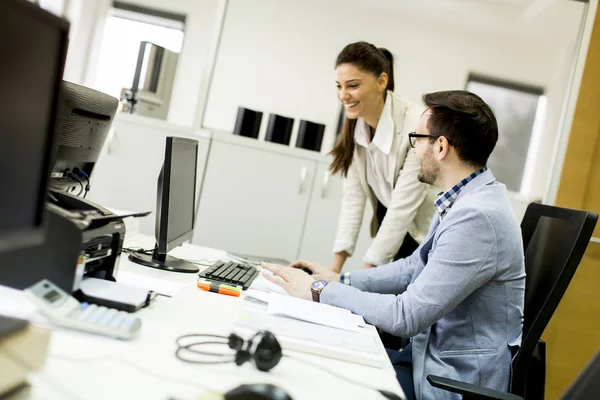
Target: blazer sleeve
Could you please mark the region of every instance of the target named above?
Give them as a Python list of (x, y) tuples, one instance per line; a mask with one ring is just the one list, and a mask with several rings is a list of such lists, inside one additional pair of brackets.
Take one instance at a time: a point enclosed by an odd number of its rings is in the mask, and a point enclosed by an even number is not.
[[(330, 283), (321, 292), (321, 302), (347, 309), (364, 317), (365, 321), (397, 336), (411, 337), (427, 329), (455, 307), (467, 297), (494, 277), (497, 266), (497, 247), (496, 234), (490, 221), (483, 212), (473, 209), (468, 209), (439, 233), (435, 249), (430, 253), (427, 263), (420, 275), (400, 295), (388, 294), (368, 293), (354, 287), (338, 283)], [(473, 235), (476, 231), (477, 241), (473, 241)], [(375, 268), (373, 273), (377, 273), (380, 268)]]
[(364, 262), (375, 265), (381, 265), (390, 262), (398, 251), (411, 225), (416, 217), (418, 210), (427, 195), (427, 185), (420, 182), (417, 178), (420, 169), (420, 165), (416, 153), (409, 148), (400, 171), (391, 197), (391, 201), (386, 214), (376, 236), (364, 257)]
[(360, 182), (355, 161), (349, 168), (348, 174), (344, 182), (341, 208), (336, 237), (334, 244), (333, 251), (335, 253), (346, 251), (349, 255), (353, 254), (360, 229), (362, 221), (367, 198), (366, 194)]
[(351, 280), (351, 286), (365, 292), (388, 294), (401, 294), (406, 290), (419, 263), (419, 251), (415, 251), (411, 256), (396, 261), (376, 268), (363, 269), (351, 272), (350, 278)]

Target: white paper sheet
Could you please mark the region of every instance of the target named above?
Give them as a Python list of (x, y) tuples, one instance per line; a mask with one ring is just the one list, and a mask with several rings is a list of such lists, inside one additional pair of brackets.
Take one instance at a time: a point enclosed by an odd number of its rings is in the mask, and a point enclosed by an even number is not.
[[(258, 291), (278, 293), (283, 295), (287, 295), (284, 289), (277, 285), (269, 281), (264, 277), (262, 275), (262, 270), (252, 283), (250, 286), (250, 288)], [(268, 270), (266, 273), (270, 273)]]
[(243, 294), (244, 298), (248, 298), (256, 300), (267, 304), (270, 302), (271, 298), (271, 293), (270, 293), (249, 288), (249, 289), (243, 292)]
[(185, 286), (185, 285), (157, 278), (148, 277), (130, 272), (121, 270), (118, 273), (116, 282), (140, 288), (154, 291), (162, 295), (173, 297), (177, 295)]
[(359, 326), (359, 320), (348, 310), (323, 304), (297, 298), (290, 296), (285, 296), (275, 293), (271, 293), (271, 298), (268, 308), (268, 313), (272, 315), (280, 315), (304, 321), (350, 331), (357, 331), (361, 329)]
[(43, 316), (36, 305), (28, 299), (25, 296), (23, 291), (0, 285), (0, 315), (27, 320), (42, 324), (48, 323), (47, 318)]

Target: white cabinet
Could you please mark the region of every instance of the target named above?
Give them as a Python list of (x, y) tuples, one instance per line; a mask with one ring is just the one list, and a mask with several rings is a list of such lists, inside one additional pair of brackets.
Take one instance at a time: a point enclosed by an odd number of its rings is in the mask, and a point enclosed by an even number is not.
[(225, 135), (220, 139), (216, 133), (212, 141), (201, 194), (193, 243), (205, 246), (221, 249), (234, 253), (282, 258), (292, 260), (296, 258), (309, 202), (317, 162), (312, 157), (290, 156), (290, 149), (281, 149), (270, 143), (260, 143), (255, 140)]
[(140, 219), (140, 231), (145, 234), (154, 235), (155, 226), (157, 186), (158, 176), (165, 156), (165, 142), (167, 136), (175, 136), (192, 138), (199, 141), (199, 150), (197, 168), (197, 198), (200, 191), (200, 180), (203, 174), (210, 141), (208, 135), (204, 137), (193, 135), (191, 129), (179, 128), (161, 121), (156, 121), (141, 117), (125, 115), (120, 115), (113, 124), (114, 134), (107, 141), (95, 166), (91, 177), (89, 199), (105, 207), (129, 211), (153, 211), (150, 215)]
[[(298, 255), (299, 259), (312, 261), (322, 265), (330, 265), (333, 259), (332, 251), (338, 224), (343, 191), (343, 181), (339, 174), (332, 176), (329, 171), (329, 162), (319, 162), (318, 165), (303, 234)], [(371, 207), (368, 203), (365, 208), (365, 214), (355, 250), (354, 256), (347, 260), (344, 271), (348, 271), (359, 268), (363, 264), (362, 258), (371, 242), (369, 231), (370, 221), (372, 214)]]
[(300, 244), (298, 259), (312, 261), (324, 265), (330, 265), (333, 258), (332, 249), (335, 238), (339, 216), (342, 194), (342, 180), (339, 175), (331, 176), (328, 170), (329, 163), (319, 162), (317, 168), (316, 175), (312, 191), (310, 205), (306, 217), (303, 235)]
[[(108, 139), (92, 175), (89, 199), (106, 207), (130, 211), (154, 211), (148, 216), (139, 220), (140, 232), (154, 236), (156, 212), (157, 179), (164, 158), (165, 140), (167, 136), (190, 137), (199, 140), (199, 153), (197, 171), (197, 207), (193, 243), (225, 250), (233, 253), (282, 258), (292, 261), (301, 258), (329, 266), (333, 258), (332, 249), (336, 233), (342, 197), (342, 180), (339, 175), (331, 176), (328, 171), (330, 160), (320, 154), (227, 134), (193, 133), (190, 129), (137, 116), (120, 115), (113, 124), (115, 131), (113, 137)], [(368, 232), (372, 211), (368, 203), (354, 256), (347, 261), (345, 270), (357, 269), (362, 265), (362, 258), (371, 242)]]

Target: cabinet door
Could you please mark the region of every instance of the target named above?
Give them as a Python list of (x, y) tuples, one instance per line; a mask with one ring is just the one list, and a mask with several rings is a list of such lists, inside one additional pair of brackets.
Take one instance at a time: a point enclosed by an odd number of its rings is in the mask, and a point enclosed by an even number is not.
[(197, 169), (196, 200), (198, 197), (210, 140), (204, 137), (193, 137), (189, 133), (168, 129), (162, 126), (121, 120), (117, 118), (113, 126), (115, 131), (113, 137), (108, 140), (94, 168), (91, 180), (89, 199), (105, 207), (128, 211), (153, 211), (150, 215), (139, 219), (140, 233), (155, 236), (156, 201), (158, 176), (165, 158), (165, 144), (167, 136), (176, 136), (196, 139), (199, 143)]
[(239, 144), (223, 142), (213, 139), (206, 169), (197, 218), (193, 243), (243, 254), (292, 260), (296, 255), (308, 206), (316, 162), (271, 151)]
[[(332, 250), (337, 230), (343, 191), (343, 181), (339, 174), (332, 176), (329, 171), (329, 163), (318, 163), (310, 204), (298, 257), (300, 259), (311, 261), (323, 265), (330, 265), (333, 259)], [(362, 263), (362, 258), (371, 242), (369, 231), (370, 222), (372, 214), (371, 205), (367, 203), (365, 209), (365, 213), (356, 246), (354, 256), (347, 260), (344, 271), (358, 269)]]

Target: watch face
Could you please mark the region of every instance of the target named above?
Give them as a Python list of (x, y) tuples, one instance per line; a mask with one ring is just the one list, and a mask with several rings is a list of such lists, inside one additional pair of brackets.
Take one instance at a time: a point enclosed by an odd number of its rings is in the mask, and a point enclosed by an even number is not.
[(314, 281), (311, 285), (311, 289), (315, 291), (319, 291), (323, 289), (327, 283), (323, 280), (316, 280), (318, 281)]

